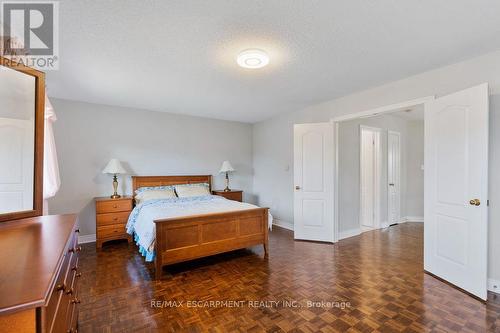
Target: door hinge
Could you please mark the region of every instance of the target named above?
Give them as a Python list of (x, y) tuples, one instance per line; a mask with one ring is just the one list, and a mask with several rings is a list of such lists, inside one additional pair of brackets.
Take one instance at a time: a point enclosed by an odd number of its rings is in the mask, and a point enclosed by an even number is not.
[(487, 206), (491, 205), (490, 204), (489, 198), (487, 201)]

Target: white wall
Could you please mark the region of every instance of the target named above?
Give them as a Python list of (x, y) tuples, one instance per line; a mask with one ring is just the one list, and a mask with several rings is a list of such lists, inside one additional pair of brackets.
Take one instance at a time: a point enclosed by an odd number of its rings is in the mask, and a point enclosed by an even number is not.
[[(251, 125), (247, 124), (124, 108), (99, 105), (55, 99), (51, 99), (58, 118), (54, 128), (61, 178), (61, 188), (57, 195), (49, 201), (49, 213), (54, 214), (79, 212), (81, 235), (95, 234), (95, 206), (93, 200), (94, 196), (106, 196), (112, 194), (112, 178), (108, 175), (103, 175), (101, 171), (112, 156), (124, 162), (126, 167), (133, 175), (173, 175), (210, 174), (214, 175), (214, 188), (223, 188), (225, 178), (217, 173), (224, 159), (230, 160), (237, 171), (231, 178), (231, 188), (245, 190), (245, 200), (252, 203), (252, 132)], [(131, 177), (127, 176), (119, 179), (121, 193), (131, 194)]]
[(423, 201), (424, 197), (423, 188), (423, 172), (414, 165), (423, 163), (423, 147), (424, 143), (423, 130), (423, 121), (406, 120), (400, 117), (388, 115), (382, 115), (374, 117), (357, 119), (341, 122), (339, 127), (339, 231), (349, 234), (359, 231), (360, 187), (360, 125), (381, 128), (381, 153), (382, 157), (381, 166), (381, 222), (385, 224), (388, 220), (388, 201), (387, 174), (388, 170), (387, 151), (387, 130), (396, 131), (401, 134), (400, 179), (401, 177), (401, 217), (412, 216), (423, 217)]
[(490, 114), (490, 202), (489, 277), (500, 280), (500, 219), (500, 172), (500, 138), (498, 132), (500, 132), (500, 51), (448, 66), (380, 86), (341, 98), (313, 106), (297, 112), (281, 115), (254, 125), (253, 134), (254, 173), (254, 190), (258, 197), (260, 205), (269, 206), (277, 217), (289, 221), (293, 221), (293, 123), (326, 122), (336, 116), (357, 112), (431, 95), (443, 95), (485, 82), (489, 82), (491, 91)]

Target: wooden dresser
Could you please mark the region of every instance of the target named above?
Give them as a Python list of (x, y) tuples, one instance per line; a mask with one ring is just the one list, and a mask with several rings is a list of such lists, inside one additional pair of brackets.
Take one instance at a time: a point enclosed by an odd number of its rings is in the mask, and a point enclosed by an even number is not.
[(133, 207), (133, 198), (129, 196), (125, 196), (117, 199), (112, 199), (109, 197), (101, 197), (95, 198), (96, 206), (96, 244), (97, 248), (101, 248), (103, 243), (107, 241), (119, 239), (126, 239), (131, 242), (131, 236), (126, 233), (125, 229), (128, 219)]
[(218, 195), (226, 198), (227, 199), (242, 202), (243, 192), (244, 191), (238, 190), (232, 190), (228, 191), (220, 190), (214, 190), (213, 193), (214, 195)]
[(0, 224), (0, 332), (35, 332), (42, 333), (77, 332), (79, 299), (78, 284), (81, 274), (79, 270), (79, 255), (77, 219), (75, 215), (57, 215), (55, 216), (43, 216), (7, 222)]

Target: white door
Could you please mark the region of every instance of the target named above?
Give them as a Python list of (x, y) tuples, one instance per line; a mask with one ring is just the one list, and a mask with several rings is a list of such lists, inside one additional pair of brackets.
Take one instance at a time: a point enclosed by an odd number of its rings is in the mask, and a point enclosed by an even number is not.
[(489, 104), (487, 83), (472, 88), (439, 98), (425, 105), (425, 161), (424, 266), (425, 270), (451, 283), (476, 296), (485, 300), (487, 296), (487, 260), (488, 238), (487, 232), (488, 216), (487, 204), (488, 166), (488, 122)]
[(294, 200), (294, 235), (296, 239), (332, 242), (334, 241), (334, 218), (333, 211), (334, 203), (333, 199), (334, 155), (334, 146), (333, 123), (319, 123), (315, 124), (294, 124), (294, 179), (295, 183)]
[(33, 209), (33, 188), (34, 166), (33, 158), (34, 152), (34, 140), (33, 121), (5, 118), (0, 118), (0, 213), (6, 213), (18, 211), (25, 211)]
[(372, 128), (364, 126), (360, 126), (360, 227), (362, 231), (372, 230), (380, 227), (380, 181), (381, 177), (380, 154), (380, 129)]
[(388, 131), (388, 224), (390, 225), (401, 222), (400, 205), (400, 143), (400, 133), (392, 131)]

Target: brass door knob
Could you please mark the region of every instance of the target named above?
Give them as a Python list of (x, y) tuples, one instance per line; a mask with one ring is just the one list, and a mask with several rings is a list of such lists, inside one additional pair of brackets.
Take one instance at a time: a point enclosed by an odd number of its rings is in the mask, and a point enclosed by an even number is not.
[(470, 205), (479, 206), (480, 206), (481, 203), (479, 199), (472, 199), (469, 201)]
[(297, 190), (300, 190), (302, 188), (299, 186), (295, 186), (296, 191)]

